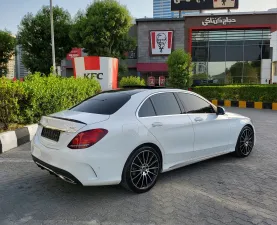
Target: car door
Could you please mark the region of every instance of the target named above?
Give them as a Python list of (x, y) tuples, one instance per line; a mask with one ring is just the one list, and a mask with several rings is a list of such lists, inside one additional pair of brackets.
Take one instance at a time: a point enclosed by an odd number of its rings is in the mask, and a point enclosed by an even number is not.
[(194, 154), (195, 158), (207, 157), (219, 154), (225, 152), (229, 152), (230, 126), (230, 122), (227, 115), (217, 115), (216, 108), (203, 98), (199, 96), (192, 93), (187, 93), (179, 92), (178, 96), (183, 104), (187, 114), (190, 118), (193, 124), (194, 131), (195, 135), (194, 142)]
[(151, 96), (144, 102), (139, 110), (138, 116), (139, 119), (148, 129), (156, 138), (163, 148), (165, 153), (164, 163), (167, 164), (167, 168), (183, 162), (188, 161), (192, 158), (193, 152), (193, 143), (194, 135), (191, 121), (188, 115), (182, 114), (181, 108), (181, 103), (179, 104), (174, 94), (175, 93), (167, 92), (165, 93), (158, 93)]

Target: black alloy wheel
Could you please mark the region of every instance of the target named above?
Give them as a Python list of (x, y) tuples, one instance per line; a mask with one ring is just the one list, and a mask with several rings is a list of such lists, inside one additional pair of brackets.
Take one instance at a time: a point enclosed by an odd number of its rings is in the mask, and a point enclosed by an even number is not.
[(238, 157), (245, 157), (249, 156), (252, 151), (252, 150), (254, 146), (254, 132), (252, 128), (248, 126), (245, 126), (240, 133), (237, 143), (235, 152)]
[(133, 152), (127, 161), (124, 168), (122, 176), (122, 186), (134, 192), (139, 193), (143, 193), (149, 191), (155, 184), (159, 175), (161, 168), (161, 161), (160, 156), (157, 151), (153, 148), (148, 146), (144, 146)]

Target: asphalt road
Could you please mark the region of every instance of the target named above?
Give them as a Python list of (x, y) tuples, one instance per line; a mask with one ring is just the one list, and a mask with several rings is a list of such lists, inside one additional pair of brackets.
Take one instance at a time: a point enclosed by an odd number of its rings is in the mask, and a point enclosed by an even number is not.
[(58, 225), (94, 225), (129, 224), (133, 225), (148, 224), (158, 225), (167, 224), (197, 225), (208, 224), (232, 224), (236, 225), (259, 224), (277, 224), (277, 112), (268, 110), (242, 109), (233, 108), (228, 110), (250, 116), (254, 122), (257, 133), (257, 144), (249, 158), (240, 159), (227, 155), (182, 168), (162, 175), (156, 185), (150, 192), (139, 195), (126, 191), (119, 186), (95, 187), (85, 187), (68, 184), (44, 171), (40, 170), (32, 161), (30, 155), (30, 145), (28, 144), (0, 155), (0, 225), (22, 224), (35, 225), (41, 224)]

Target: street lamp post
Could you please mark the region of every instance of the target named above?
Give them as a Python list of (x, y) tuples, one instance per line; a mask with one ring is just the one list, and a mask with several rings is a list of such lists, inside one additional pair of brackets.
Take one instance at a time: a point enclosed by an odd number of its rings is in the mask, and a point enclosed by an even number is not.
[(53, 66), (53, 70), (56, 75), (56, 70), (55, 55), (55, 48), (54, 33), (53, 15), (53, 11), (52, 0), (50, 0), (50, 15), (51, 31), (51, 36), (52, 50), (52, 54)]

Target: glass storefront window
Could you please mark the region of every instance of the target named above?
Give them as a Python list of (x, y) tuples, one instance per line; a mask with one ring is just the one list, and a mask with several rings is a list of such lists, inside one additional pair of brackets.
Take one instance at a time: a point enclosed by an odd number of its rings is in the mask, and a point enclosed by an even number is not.
[(225, 46), (210, 46), (209, 49), (209, 60), (210, 62), (225, 61)]
[(244, 46), (244, 61), (252, 61), (261, 60), (261, 52), (262, 54), (261, 47), (263, 46), (259, 45), (252, 45), (248, 46)]
[(270, 45), (263, 45), (262, 50), (262, 58), (265, 59), (270, 59)]
[(243, 62), (235, 61), (233, 62), (226, 62), (226, 83), (231, 84), (237, 83), (241, 83), (242, 81), (243, 66)]
[(221, 84), (225, 83), (226, 73), (226, 63), (224, 62), (209, 62), (208, 65), (208, 74), (210, 78), (215, 82), (213, 83), (217, 83)]
[(243, 47), (241, 46), (226, 46), (226, 61), (243, 61)]
[(244, 38), (244, 30), (227, 30), (227, 34), (226, 39), (229, 40), (235, 40), (233, 41), (239, 40), (243, 40)]
[(193, 47), (192, 50), (192, 60), (197, 62), (198, 61), (207, 61), (208, 59), (208, 48), (206, 47)]
[(260, 79), (261, 61), (254, 61), (256, 62), (246, 61), (248, 62), (244, 62), (243, 73), (243, 82), (246, 83), (259, 83)]
[(247, 40), (262, 40), (263, 38), (263, 30), (245, 30), (245, 34), (244, 39)]
[(193, 32), (193, 43), (192, 54), (193, 62), (196, 62), (194, 72), (198, 74), (201, 72), (209, 74), (207, 75), (216, 82), (235, 83), (260, 83), (261, 59), (270, 59), (270, 29), (237, 30), (231, 29), (229, 30), (221, 30), (199, 31)]
[(224, 31), (209, 31), (209, 35), (208, 36), (210, 41), (225, 41), (226, 39), (226, 30), (222, 30)]
[(234, 45), (243, 46), (244, 44), (243, 40), (236, 40), (238, 41), (232, 40), (227, 40), (226, 45)]

